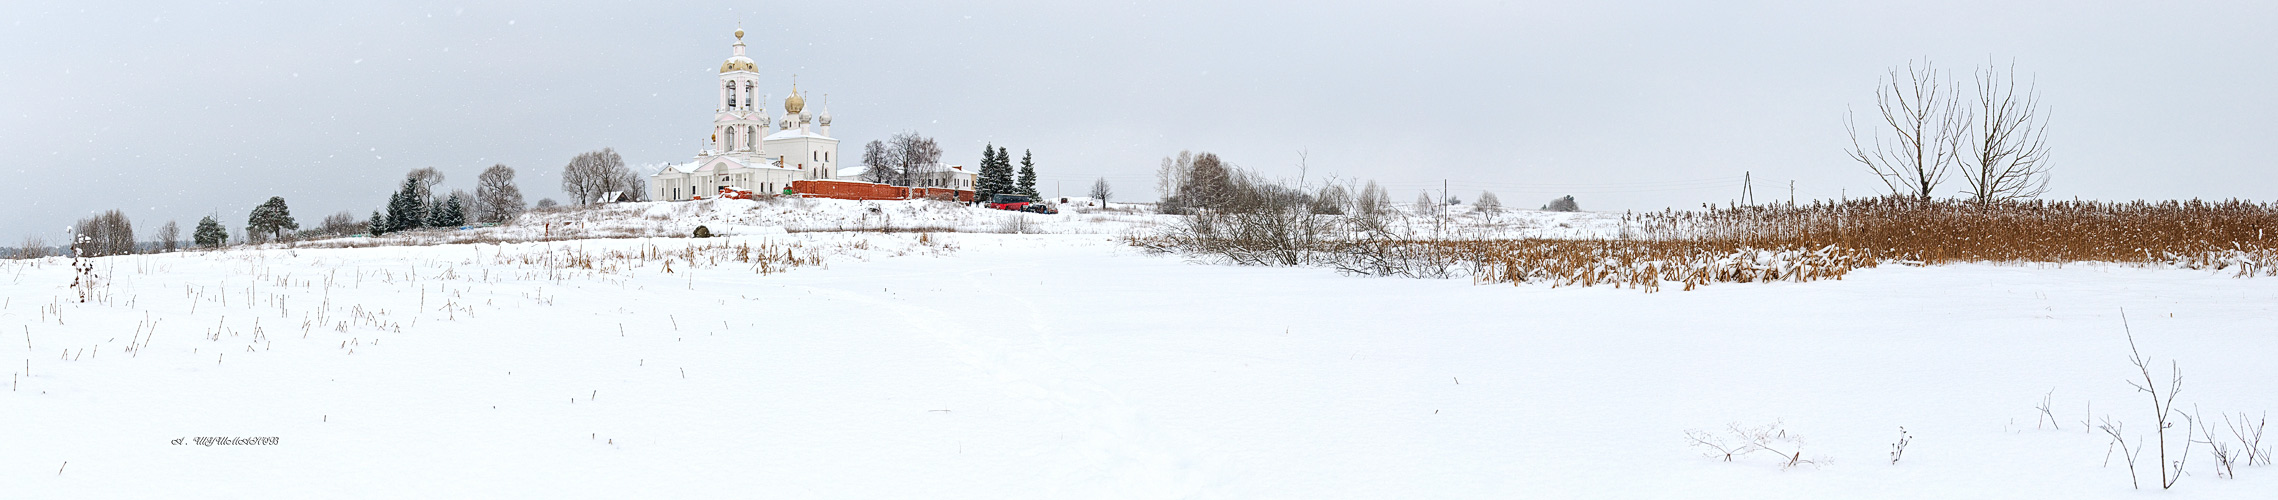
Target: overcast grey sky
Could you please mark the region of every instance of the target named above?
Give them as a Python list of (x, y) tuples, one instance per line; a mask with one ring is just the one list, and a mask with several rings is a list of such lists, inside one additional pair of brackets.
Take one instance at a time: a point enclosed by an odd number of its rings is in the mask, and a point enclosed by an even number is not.
[(1926, 56), (1962, 78), (1992, 57), (2036, 78), (2052, 115), (2053, 198), (2278, 198), (2278, 163), (2268, 151), (2278, 120), (2278, 2), (1713, 2), (1007, 2), (1003, 3), (665, 2), (66, 2), (11, 0), (0, 8), (0, 189), (9, 194), (0, 222), (0, 246), (36, 232), (57, 243), (67, 223), (96, 210), (124, 209), (145, 239), (161, 224), (217, 213), (234, 229), (267, 196), (284, 196), (305, 226), (342, 209), (367, 216), (407, 170), (433, 165), (447, 173), (446, 188), (471, 189), (477, 171), (497, 162), (516, 167), (528, 198), (560, 197), (559, 170), (575, 153), (612, 146), (632, 164), (687, 161), (708, 134), (718, 68), (739, 20), (776, 100), (792, 85), (828, 100), (846, 153), (901, 129), (939, 138), (951, 163), (974, 164), (984, 141), (1034, 151), (1048, 196), (1060, 180), (1072, 196), (1093, 177), (1108, 177), (1124, 199), (1152, 199), (1152, 172), (1160, 158), (1190, 148), (1274, 175), (1294, 176), (1298, 150), (1310, 151), (1311, 175), (1383, 181), (1401, 202), (1448, 181), (1461, 199), (1492, 189), (1508, 204), (1531, 206), (1567, 193), (1591, 210), (1685, 208), (1735, 197), (1743, 171), (1753, 171), (1760, 199), (1785, 198), (1790, 179), (1803, 199), (1874, 194), (1881, 184), (1843, 156), (1845, 109), (1872, 110), (1872, 92), (1885, 68)]

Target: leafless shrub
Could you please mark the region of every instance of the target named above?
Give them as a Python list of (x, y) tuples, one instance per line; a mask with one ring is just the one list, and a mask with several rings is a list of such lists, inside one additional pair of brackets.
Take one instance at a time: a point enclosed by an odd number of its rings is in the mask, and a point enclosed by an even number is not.
[(2117, 448), (2124, 461), (2131, 478), (2131, 485), (2140, 490), (2140, 482), (2136, 469), (2136, 465), (2142, 451), (2140, 435), (2134, 444), (2129, 443), (2124, 436), (2124, 423), (2113, 421), (2107, 416), (2098, 428), (2106, 433), (2111, 440), (2108, 447), (2105, 463), (2108, 467), (2113, 448)]
[(29, 259), (45, 257), (49, 254), (47, 240), (35, 234), (26, 236), (20, 243), (13, 257), (21, 259)]
[(1016, 213), (1000, 219), (995, 232), (1003, 234), (1032, 234), (1038, 231), (1026, 215)]
[(2194, 426), (2187, 424), (2183, 426), (2186, 433), (2182, 441), (2182, 449), (2174, 460), (2169, 460), (2168, 429), (2174, 427), (2173, 417), (2182, 414), (2173, 408), (2173, 400), (2180, 391), (2182, 380), (2179, 365), (2171, 360), (2171, 372), (2164, 396), (2149, 370), (2149, 361), (2141, 355), (2134, 341), (2123, 310), (2121, 314), (2131, 352), (2130, 361), (2138, 369), (2143, 382), (2128, 381), (2133, 388), (2149, 395), (2152, 405), (2161, 475), (2161, 485), (2163, 489), (2171, 489), (2180, 478), (2189, 457)]
[(1905, 428), (1901, 425), (1899, 439), (1891, 445), (1892, 450), (1890, 454), (1890, 463), (1894, 465), (1900, 461), (1906, 449), (1911, 441), (1911, 436)]
[(1497, 196), (1491, 192), (1483, 191), (1473, 203), (1476, 210), (1481, 213), (1488, 214), (1493, 214), (1500, 213), (1503, 208)]
[(2235, 439), (2240, 443), (2239, 451), (2242, 461), (2249, 466), (2261, 465), (2266, 466), (2272, 463), (2272, 448), (2263, 446), (2262, 439), (2267, 421), (2267, 412), (2260, 418), (2251, 418), (2242, 411), (2234, 423), (2228, 415), (2224, 416), (2226, 425)]
[(2236, 478), (2234, 463), (2239, 459), (2240, 450), (2232, 447), (2228, 441), (2218, 439), (2211, 422), (2201, 418), (2195, 406), (2191, 419), (2197, 426), (2203, 439), (2197, 442), (2208, 445), (2210, 454), (2215, 462), (2214, 467), (2218, 478)]
[(1783, 470), (1806, 465), (1816, 466), (1827, 461), (1823, 456), (1805, 460), (1802, 456), (1804, 443), (1803, 437), (1785, 431), (1782, 423), (1777, 421), (1764, 425), (1745, 427), (1737, 423), (1728, 424), (1724, 433), (1713, 433), (1696, 429), (1685, 432), (1689, 446), (1704, 450), (1704, 456), (1730, 462), (1754, 453), (1763, 452), (1776, 456)]

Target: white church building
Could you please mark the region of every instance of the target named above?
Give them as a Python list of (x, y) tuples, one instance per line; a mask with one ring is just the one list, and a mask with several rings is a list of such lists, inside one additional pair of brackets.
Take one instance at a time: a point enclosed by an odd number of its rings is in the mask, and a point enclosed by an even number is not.
[(830, 136), (831, 118), (826, 107), (820, 113), (808, 114), (805, 97), (794, 83), (790, 94), (783, 102), (783, 118), (772, 120), (765, 108), (769, 99), (758, 96), (759, 75), (755, 61), (746, 55), (743, 30), (737, 29), (731, 55), (720, 67), (718, 96), (713, 129), (706, 149), (700, 151), (692, 162), (667, 166), (650, 178), (650, 199), (668, 201), (688, 200), (698, 196), (712, 198), (723, 187), (734, 187), (762, 194), (783, 192), (795, 180), (833, 180), (839, 165), (839, 140)]

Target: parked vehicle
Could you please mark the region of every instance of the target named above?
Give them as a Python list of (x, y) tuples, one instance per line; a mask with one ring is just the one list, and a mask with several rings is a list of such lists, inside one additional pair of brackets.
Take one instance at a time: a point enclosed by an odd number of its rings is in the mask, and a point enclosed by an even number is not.
[(1049, 204), (1036, 201), (1026, 196), (1005, 194), (995, 194), (986, 202), (986, 206), (992, 209), (1047, 214), (1058, 213)]
[[(719, 188), (717, 195), (710, 198), (717, 199), (753, 199), (754, 193), (749, 190), (727, 186), (723, 186)], [(690, 197), (695, 200), (700, 200), (707, 199), (707, 197), (699, 195)]]

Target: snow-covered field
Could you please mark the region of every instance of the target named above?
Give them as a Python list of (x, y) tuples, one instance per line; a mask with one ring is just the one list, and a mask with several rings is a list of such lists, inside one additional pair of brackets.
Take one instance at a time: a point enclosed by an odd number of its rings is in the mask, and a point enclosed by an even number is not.
[[(793, 219), (724, 220), (729, 239), (639, 238), (367, 248), (247, 250), (97, 258), (95, 300), (80, 304), (68, 260), (0, 261), (0, 351), (11, 385), (0, 401), (0, 498), (150, 497), (1457, 498), (2134, 498), (2124, 465), (2081, 420), (2109, 417), (2148, 441), (2152, 425), (2146, 397), (2133, 391), (2121, 308), (2146, 356), (2179, 362), (2186, 378), (2178, 406), (2205, 416), (2278, 410), (2278, 282), (2195, 271), (2095, 265), (1884, 267), (1855, 271), (1842, 281), (1713, 285), (1689, 293), (1346, 277), (1326, 270), (1199, 265), (1122, 246), (1116, 233), (1146, 216), (1072, 223), (1073, 213), (1038, 222), (1055, 234), (800, 232)], [(1784, 470), (1764, 453), (1723, 463), (1686, 444), (1685, 431), (1779, 422), (1802, 439), (1802, 456), (1819, 464)], [(2238, 467), (2238, 479), (2217, 478), (2202, 444), (2173, 493), (2186, 498), (2278, 498), (2278, 467)], [(735, 260), (732, 246), (786, 253), (805, 262), (770, 268)], [(920, 225), (996, 227), (1000, 222), (915, 213)], [(276, 445), (197, 445), (197, 437), (277, 437)], [(1915, 436), (1900, 463), (1888, 459), (1901, 425)], [(2059, 430), (2037, 422), (2039, 401), (2050, 392)], [(2150, 450), (2138, 474), (2157, 490)]]

